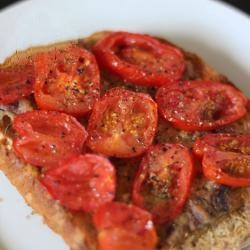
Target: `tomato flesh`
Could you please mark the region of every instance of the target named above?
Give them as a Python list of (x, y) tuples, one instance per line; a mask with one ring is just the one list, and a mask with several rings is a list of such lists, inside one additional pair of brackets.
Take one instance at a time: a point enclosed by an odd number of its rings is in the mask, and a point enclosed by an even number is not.
[(87, 133), (85, 129), (75, 118), (65, 114), (54, 111), (41, 111), (37, 110), (35, 111), (31, 111), (17, 115), (14, 119), (13, 126), (19, 136), (13, 142), (14, 149), (16, 154), (27, 162), (37, 166), (43, 166), (48, 168), (55, 167), (61, 162), (75, 155), (81, 153), (83, 145), (87, 137)]
[(134, 92), (119, 88), (115, 88), (108, 91), (102, 99), (96, 102), (89, 120), (88, 129), (89, 137), (88, 142), (88, 146), (95, 152), (110, 156), (125, 158), (139, 155), (146, 151), (151, 144), (153, 140), (157, 124), (157, 105), (148, 95)]
[(63, 50), (56, 50), (36, 55), (35, 64), (37, 71), (37, 75), (34, 86), (35, 90), (35, 100), (40, 109), (49, 110), (53, 110), (67, 113), (76, 116), (82, 116), (88, 113), (92, 108), (95, 101), (99, 99), (100, 93), (100, 79), (98, 66), (93, 55), (85, 49), (71, 45)]
[(216, 134), (207, 134), (195, 142), (193, 148), (194, 153), (200, 158), (202, 158), (202, 167), (204, 175), (209, 179), (221, 184), (232, 186), (250, 186), (250, 135)]
[(246, 105), (247, 99), (242, 93), (231, 86), (230, 85), (216, 82), (196, 81), (183, 81), (181, 82), (177, 82), (170, 85), (161, 87), (157, 92), (156, 99), (160, 112), (165, 119), (172, 123), (174, 127), (188, 131), (207, 130), (212, 130), (231, 123), (243, 117), (246, 113)]
[(126, 249), (135, 250), (154, 250), (157, 242), (157, 238), (150, 213), (139, 208), (133, 205), (129, 205), (121, 203), (115, 202), (111, 202), (113, 203), (108, 203), (98, 209), (94, 216), (94, 223), (98, 231), (98, 239), (100, 250), (128, 250)]
[(210, 148), (204, 155), (202, 163), (203, 167), (203, 172), (206, 177), (218, 183), (235, 187), (250, 186), (250, 155), (243, 154), (239, 153), (229, 152), (224, 152), (216, 150)]
[(33, 91), (34, 76), (34, 72), (33, 67), (29, 64), (28, 64), (24, 66), (19, 65), (12, 68), (8, 68), (0, 69), (0, 103), (3, 104), (10, 104), (15, 102), (22, 98), (30, 95)]
[(144, 157), (135, 178), (133, 187), (132, 200), (137, 206), (145, 208), (152, 213), (153, 219), (156, 223), (161, 224), (171, 221), (180, 214), (190, 192), (190, 190), (194, 169), (192, 157), (188, 149), (181, 145), (177, 144), (157, 144), (159, 145), (152, 146)]
[(180, 79), (185, 68), (185, 62), (181, 51), (175, 47), (162, 42), (150, 36), (123, 32), (112, 32), (101, 40), (94, 46), (93, 51), (96, 56), (98, 63), (106, 70), (117, 75), (125, 81), (140, 85), (159, 86)]
[(115, 170), (112, 164), (106, 158), (93, 154), (77, 155), (66, 162), (61, 163), (59, 167), (46, 171), (40, 180), (40, 181), (54, 198), (59, 201), (70, 210), (92, 212), (96, 210), (100, 206), (108, 202), (110, 202), (114, 199), (116, 186), (115, 179)]
[(247, 103), (247, 109), (250, 110), (250, 98)]
[(201, 157), (208, 151), (210, 147), (214, 147), (216, 150), (223, 151), (227, 151), (245, 154), (249, 154), (250, 156), (250, 135), (247, 134), (245, 135), (221, 134), (207, 134), (195, 142), (193, 146), (193, 150), (195, 154), (199, 157)]

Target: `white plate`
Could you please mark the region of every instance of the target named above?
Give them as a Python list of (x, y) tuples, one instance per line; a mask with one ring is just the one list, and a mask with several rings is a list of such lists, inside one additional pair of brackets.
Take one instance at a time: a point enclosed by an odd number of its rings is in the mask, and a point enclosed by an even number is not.
[[(250, 97), (250, 22), (249, 17), (233, 8), (214, 1), (204, 0), (151, 0), (147, 1), (143, 0), (107, 0), (103, 1), (93, 0), (73, 0), (69, 1), (57, 0), (35, 0), (23, 2), (0, 13), (0, 62), (16, 50), (24, 49), (30, 46), (49, 43), (62, 40), (86, 36), (96, 31), (106, 29), (125, 30), (148, 33), (168, 38), (188, 50), (193, 51), (200, 55), (220, 72), (226, 75)], [(21, 197), (2, 174), (0, 174), (0, 249), (15, 250), (61, 250), (68, 249), (61, 238), (55, 234), (43, 224), (41, 218), (37, 215), (30, 215), (32, 210), (26, 205)]]

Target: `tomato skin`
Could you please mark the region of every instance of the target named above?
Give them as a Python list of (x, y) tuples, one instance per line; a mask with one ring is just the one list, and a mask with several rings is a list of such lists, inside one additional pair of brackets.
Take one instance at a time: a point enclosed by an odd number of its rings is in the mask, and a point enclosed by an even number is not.
[(243, 117), (246, 113), (246, 104), (247, 100), (245, 96), (239, 91), (227, 84), (216, 82), (197, 81), (182, 81), (174, 83), (168, 86), (164, 86), (158, 89), (156, 96), (156, 100), (160, 112), (165, 119), (172, 123), (173, 126), (179, 129), (189, 131), (212, 130), (231, 123)]
[(189, 195), (194, 172), (194, 167), (192, 155), (187, 148), (179, 144), (167, 144), (160, 144), (152, 146), (142, 160), (138, 171), (134, 180), (132, 196), (133, 203), (138, 206), (146, 209), (150, 211), (153, 217), (154, 223), (161, 224), (169, 222), (176, 218), (181, 212)]
[(27, 64), (25, 65), (19, 65), (12, 68), (8, 68), (0, 69), (0, 103), (3, 104), (10, 104), (15, 102), (24, 97), (31, 95), (33, 92), (34, 74), (34, 70), (31, 64)]
[(63, 161), (77, 154), (81, 153), (83, 145), (87, 137), (87, 133), (85, 129), (74, 117), (54, 111), (44, 111), (37, 110), (33, 111), (29, 111), (18, 115), (14, 118), (13, 127), (19, 136), (14, 139), (13, 145), (15, 153), (21, 158), (32, 165), (41, 166), (48, 168), (56, 167), (60, 161)]
[(90, 112), (96, 100), (98, 100), (100, 96), (100, 76), (98, 66), (94, 56), (88, 51), (82, 48), (77, 47), (73, 44), (63, 50), (56, 49), (47, 53), (38, 54), (35, 59), (35, 64), (37, 71), (34, 87), (35, 93), (35, 100), (40, 109), (47, 110), (53, 110), (66, 113), (78, 117), (80, 117)]
[(221, 184), (236, 187), (250, 187), (250, 155), (243, 154), (230, 152), (224, 152), (216, 150), (212, 147), (204, 154), (202, 162), (203, 170), (204, 175), (209, 179)]
[(181, 51), (175, 47), (161, 42), (154, 38), (147, 35), (136, 34), (125, 32), (112, 32), (101, 40), (94, 46), (93, 51), (101, 67), (121, 77), (125, 82), (129, 82), (140, 85), (155, 86), (159, 86), (180, 79), (185, 69), (185, 64), (184, 57)]
[(98, 209), (93, 218), (94, 223), (98, 231), (98, 239), (100, 250), (128, 250), (126, 249), (135, 250), (154, 250), (157, 242), (157, 236), (155, 231), (150, 213), (135, 206), (117, 202), (112, 202), (106, 204)]
[(106, 159), (104, 157), (92, 154), (87, 154), (83, 155), (79, 155), (72, 158), (67, 161), (62, 163), (56, 168), (46, 171), (40, 180), (54, 199), (58, 200), (70, 210), (78, 211), (93, 212), (100, 206), (113, 200), (115, 195), (116, 184), (115, 169), (113, 165)]
[(220, 134), (208, 134), (202, 137), (196, 141), (193, 145), (193, 151), (196, 155), (197, 157), (202, 158), (204, 154), (208, 151), (210, 147), (214, 147), (217, 150), (222, 151), (226, 151), (239, 152), (245, 154), (250, 154), (250, 135), (246, 134), (247, 135), (244, 135), (222, 134), (224, 133)]
[(87, 145), (95, 152), (109, 156), (124, 158), (134, 157), (139, 155), (146, 151), (148, 147), (152, 144), (157, 125), (157, 120), (158, 116), (157, 111), (157, 106), (150, 96), (142, 93), (137, 93), (119, 88), (112, 88), (100, 100), (96, 102), (89, 120), (88, 129), (89, 136), (88, 138)]
[(250, 110), (250, 98), (247, 102), (247, 109)]

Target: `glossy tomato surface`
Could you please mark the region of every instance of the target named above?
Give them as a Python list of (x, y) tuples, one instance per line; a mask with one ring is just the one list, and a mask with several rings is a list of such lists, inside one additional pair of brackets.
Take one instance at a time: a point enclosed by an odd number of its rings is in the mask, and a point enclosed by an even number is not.
[(87, 133), (84, 127), (72, 116), (54, 111), (45, 111), (37, 110), (35, 111), (31, 111), (18, 115), (14, 118), (13, 127), (17, 134), (13, 144), (14, 148), (16, 154), (27, 162), (33, 165), (47, 167), (47, 168), (56, 167), (61, 162), (77, 154), (81, 153), (83, 145), (87, 137)]
[(157, 242), (157, 238), (156, 234), (150, 213), (137, 207), (133, 205), (128, 205), (123, 203), (113, 202), (100, 207), (94, 216), (94, 223), (98, 231), (98, 239), (100, 250), (128, 250), (126, 249), (135, 250), (154, 250)]
[(3, 104), (10, 104), (15, 102), (24, 97), (28, 96), (33, 92), (34, 76), (34, 69), (32, 65), (31, 64), (27, 64), (25, 65), (18, 65), (14, 67), (12, 67), (4, 68), (0, 69), (0, 103)]
[(157, 124), (157, 106), (150, 96), (142, 93), (137, 93), (120, 88), (112, 88), (100, 100), (96, 102), (89, 120), (88, 129), (89, 136), (87, 144), (93, 151), (99, 153), (109, 156), (121, 157), (122, 158), (131, 157), (139, 155), (146, 151), (148, 147), (152, 144)]
[(246, 105), (247, 99), (240, 91), (229, 85), (217, 82), (195, 81), (180, 81), (167, 86), (161, 87), (157, 92), (156, 99), (160, 112), (165, 119), (172, 123), (173, 126), (179, 129), (190, 131), (205, 130), (212, 130), (234, 122), (242, 117), (246, 114)]
[(176, 218), (181, 212), (190, 192), (191, 183), (192, 183), (194, 169), (192, 156), (187, 148), (179, 144), (159, 144), (151, 147), (142, 160), (134, 181), (132, 198), (134, 203), (136, 205), (144, 208), (152, 213), (153, 219), (156, 223), (161, 224), (169, 222)]
[(206, 177), (218, 183), (235, 187), (245, 187), (250, 186), (250, 154), (244, 154), (232, 152), (224, 152), (212, 149), (209, 149), (204, 155), (202, 162), (203, 168), (203, 172)]
[(82, 48), (76, 47), (75, 45), (71, 45), (63, 50), (57, 49), (46, 53), (38, 54), (35, 59), (35, 67), (37, 72), (37, 76), (35, 82), (35, 100), (40, 109), (60, 111), (75, 116), (83, 116), (91, 110), (95, 101), (99, 99), (100, 91), (100, 79), (99, 70), (94, 56), (88, 51)]
[(150, 36), (125, 32), (114, 32), (109, 34), (101, 40), (94, 46), (93, 51), (96, 56), (97, 60), (101, 67), (108, 71), (117, 75), (125, 81), (140, 85), (155, 86), (160, 86), (176, 80), (180, 79), (185, 68), (184, 58), (181, 51), (175, 47), (160, 41)]
[(199, 157), (201, 157), (212, 147), (219, 151), (227, 151), (245, 154), (249, 154), (250, 156), (250, 134), (243, 135), (225, 134), (207, 134), (196, 141), (193, 146), (193, 150), (195, 154)]
[(78, 211), (81, 210), (88, 212), (92, 212), (102, 205), (113, 200), (115, 195), (116, 184), (115, 169), (113, 165), (104, 157), (92, 154), (86, 154), (74, 157), (65, 162), (61, 163), (57, 168), (49, 170), (43, 174), (42, 178), (40, 178), (41, 182), (46, 188), (51, 195), (63, 205), (69, 209)]

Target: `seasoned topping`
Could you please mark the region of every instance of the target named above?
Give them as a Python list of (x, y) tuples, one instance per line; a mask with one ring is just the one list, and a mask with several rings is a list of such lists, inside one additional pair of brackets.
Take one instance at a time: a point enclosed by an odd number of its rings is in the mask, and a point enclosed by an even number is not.
[(100, 81), (99, 70), (94, 57), (91, 53), (84, 49), (72, 45), (63, 50), (55, 50), (51, 52), (36, 55), (35, 63), (37, 74), (35, 85), (35, 99), (40, 109), (53, 110), (64, 112), (76, 116), (83, 116), (91, 110), (96, 100), (99, 99), (100, 91)]
[(157, 92), (156, 97), (160, 112), (164, 118), (173, 124), (177, 128), (189, 131), (202, 130), (211, 130), (231, 123), (243, 117), (246, 113), (246, 98), (241, 92), (226, 84), (214, 82), (196, 81), (184, 81), (161, 87)]
[[(232, 159), (233, 160), (223, 162), (224, 163), (222, 166), (222, 170), (229, 175), (236, 177), (245, 177), (250, 179), (250, 157), (242, 156), (243, 155), (234, 156), (236, 157)], [(214, 163), (218, 164), (222, 164), (223, 163), (219, 161)]]
[(191, 155), (188, 149), (178, 144), (160, 144), (151, 147), (143, 159), (134, 181), (132, 201), (137, 205), (145, 208), (152, 213), (154, 221), (161, 224), (172, 220), (181, 212), (189, 193), (193, 174), (193, 164)]
[(121, 78), (125, 82), (129, 82), (140, 85), (153, 86), (159, 86), (180, 79), (185, 68), (185, 64), (183, 56), (180, 50), (174, 47), (161, 42), (149, 36), (129, 33), (125, 32), (113, 32), (95, 45), (93, 51), (100, 66), (109, 72), (113, 73)]
[(14, 119), (13, 126), (17, 134), (17, 136), (14, 141), (14, 149), (16, 154), (27, 162), (37, 166), (43, 166), (48, 168), (55, 167), (60, 163), (58, 162), (68, 159), (74, 155), (81, 153), (83, 145), (87, 137), (87, 133), (82, 125), (74, 118), (65, 114), (53, 111), (41, 111), (37, 110), (35, 111), (31, 111), (18, 115)]
[(103, 98), (96, 103), (91, 114), (88, 126), (88, 131), (89, 135), (88, 146), (95, 152), (110, 156), (121, 157), (131, 157), (139, 155), (146, 151), (151, 144), (153, 140), (157, 124), (157, 107), (154, 101), (147, 95), (141, 93), (137, 93), (119, 88), (114, 88), (107, 92)]
[(203, 172), (206, 177), (215, 181), (222, 184), (236, 186), (250, 186), (250, 135), (241, 135), (219, 134), (208, 134), (195, 142), (193, 148), (195, 154), (199, 157), (203, 157), (202, 164), (203, 168)]
[(150, 213), (135, 206), (116, 202), (112, 202), (107, 204), (103, 206), (95, 213), (94, 218), (94, 223), (98, 231), (98, 238), (99, 246), (100, 250), (109, 250), (113, 249), (118, 250), (154, 250), (156, 246), (157, 240), (156, 232), (154, 227)]
[(245, 135), (223, 134), (207, 134), (199, 139), (194, 143), (193, 148), (194, 152), (197, 156), (202, 157), (205, 152), (208, 151), (208, 147), (212, 147), (218, 150), (226, 152), (233, 152), (237, 153), (248, 154), (250, 155), (250, 135)]
[(250, 155), (243, 154), (230, 152), (226, 152), (218, 151), (211, 149), (209, 149), (204, 155), (202, 163), (203, 167), (203, 172), (206, 177), (217, 182), (225, 185), (234, 186), (250, 186)]
[(31, 95), (33, 91), (34, 75), (34, 70), (33, 66), (31, 62), (24, 64), (23, 66), (21, 63), (21, 65), (5, 68), (0, 69), (0, 104), (10, 104), (14, 103), (20, 99), (27, 96)]
[(65, 162), (61, 163), (56, 169), (52, 169), (44, 173), (41, 179), (41, 183), (45, 186), (48, 191), (55, 199), (60, 201), (63, 205), (72, 210), (81, 210), (89, 212), (92, 212), (102, 205), (113, 200), (115, 196), (115, 189), (116, 185), (115, 180), (115, 170), (112, 164), (108, 160), (103, 157), (92, 154), (87, 154), (74, 157)]

